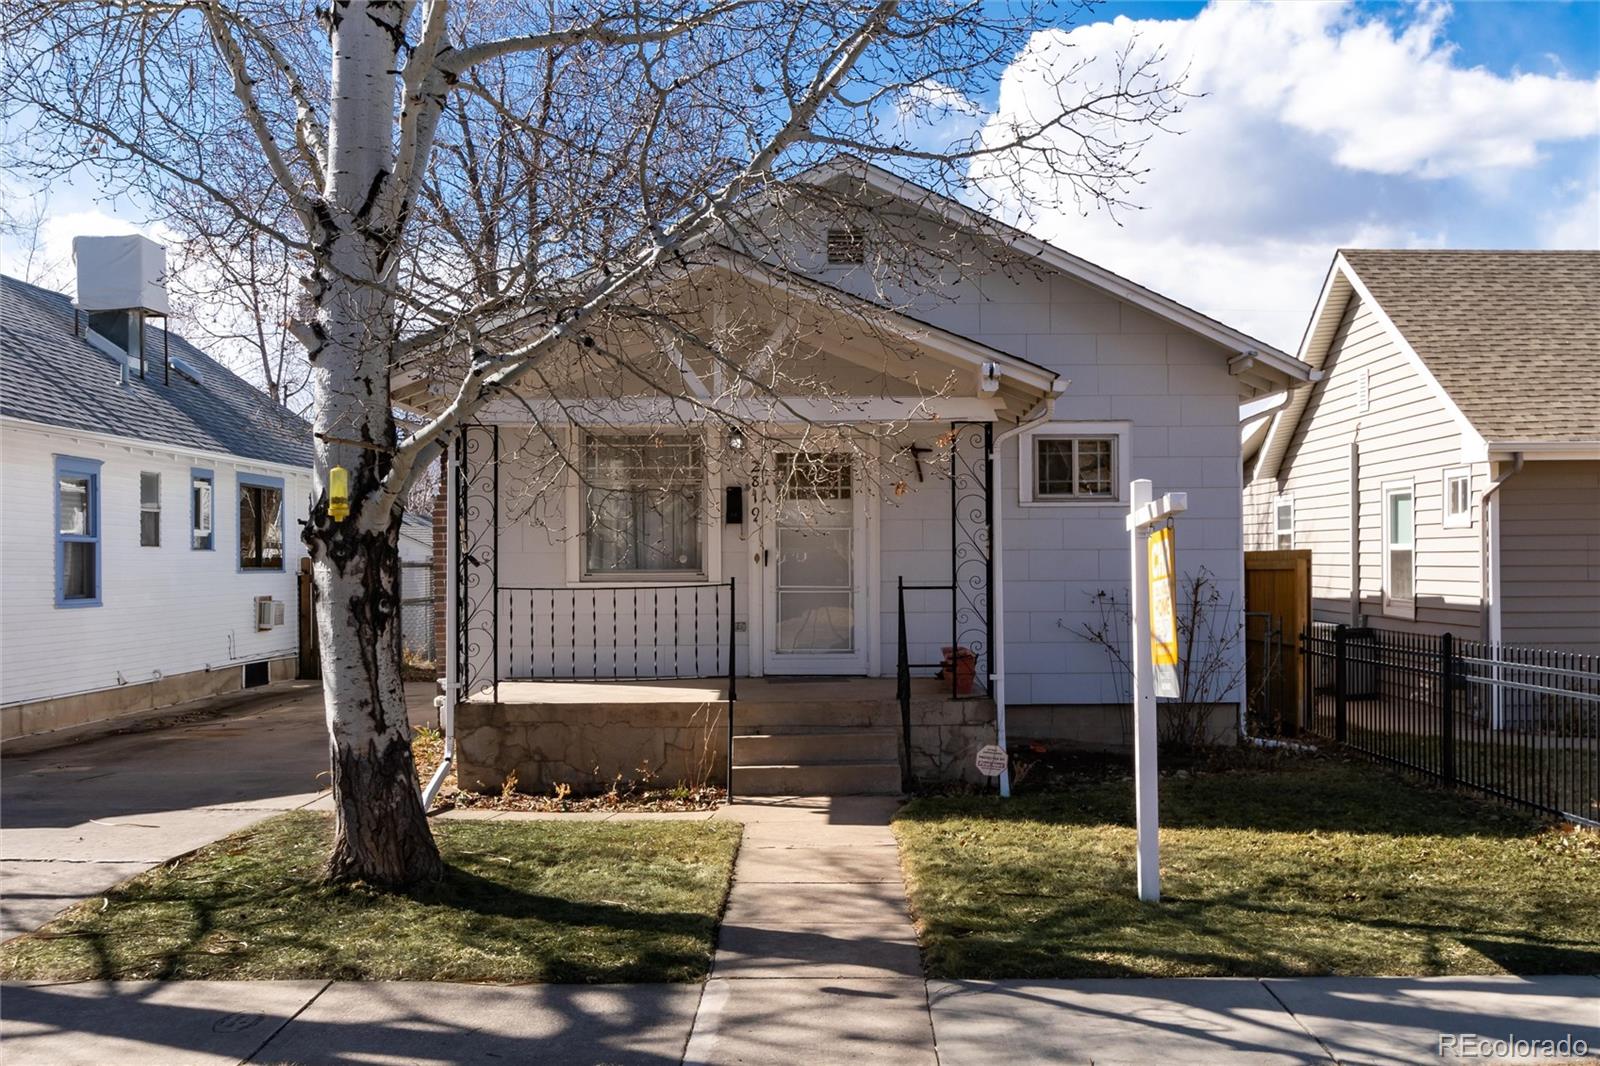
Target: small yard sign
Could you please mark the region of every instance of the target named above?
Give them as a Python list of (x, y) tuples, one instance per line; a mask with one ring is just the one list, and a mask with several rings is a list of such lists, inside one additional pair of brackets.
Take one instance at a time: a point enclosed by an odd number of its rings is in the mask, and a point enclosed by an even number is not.
[(990, 744), (981, 747), (977, 753), (975, 761), (979, 771), (986, 776), (993, 777), (1002, 773), (1006, 768), (1008, 760), (1006, 752), (999, 745)]
[(1150, 622), (1155, 696), (1177, 699), (1180, 695), (1178, 668), (1178, 640), (1175, 599), (1174, 529), (1169, 525), (1153, 532), (1148, 541)]

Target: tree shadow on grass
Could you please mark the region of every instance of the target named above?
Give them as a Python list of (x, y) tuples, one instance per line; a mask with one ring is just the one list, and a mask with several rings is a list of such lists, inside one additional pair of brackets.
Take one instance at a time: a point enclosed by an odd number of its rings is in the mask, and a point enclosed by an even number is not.
[[(703, 978), (709, 970), (723, 885), (711, 890), (704, 871), (727, 858), (714, 849), (683, 843), (682, 863), (657, 861), (672, 841), (572, 840), (563, 835), (457, 830), (445, 839), (446, 870), (441, 880), (396, 894), (360, 885), (334, 886), (319, 881), (326, 818), (288, 815), (213, 844), (184, 860), (147, 872), (70, 911), (40, 931), (0, 946), (0, 974), (12, 979), (269, 979), (314, 978), (527, 982), (687, 981)], [(591, 856), (587, 865), (569, 860), (574, 850)]]

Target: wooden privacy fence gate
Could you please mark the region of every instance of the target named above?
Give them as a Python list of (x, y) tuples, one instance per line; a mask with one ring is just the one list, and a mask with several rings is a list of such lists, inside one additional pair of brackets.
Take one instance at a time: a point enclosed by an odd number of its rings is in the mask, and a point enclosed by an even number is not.
[(1305, 699), (1300, 637), (1310, 624), (1310, 549), (1245, 552), (1245, 628), (1248, 725), (1252, 735), (1292, 735), (1304, 725), (1301, 714)]

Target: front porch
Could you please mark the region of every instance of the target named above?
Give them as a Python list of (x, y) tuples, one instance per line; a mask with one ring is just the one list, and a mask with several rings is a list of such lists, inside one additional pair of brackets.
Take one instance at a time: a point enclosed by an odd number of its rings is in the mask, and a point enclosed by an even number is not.
[(739, 678), (733, 701), (725, 679), (597, 680), (502, 680), (457, 703), (458, 779), (464, 787), (495, 791), (514, 773), (520, 790), (539, 793), (565, 783), (578, 791), (605, 788), (616, 778), (653, 777), (658, 784), (726, 783), (731, 759), (733, 796), (799, 794), (890, 794), (902, 791), (909, 771), (920, 781), (972, 777), (972, 752), (995, 739), (995, 708), (987, 697), (954, 697), (949, 682), (929, 677), (912, 678), (902, 701), (895, 678)]

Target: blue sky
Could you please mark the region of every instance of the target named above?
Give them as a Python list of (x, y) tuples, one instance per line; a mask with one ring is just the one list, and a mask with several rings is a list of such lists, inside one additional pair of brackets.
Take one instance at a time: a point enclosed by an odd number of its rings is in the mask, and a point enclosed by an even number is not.
[(1334, 250), (1340, 246), (1597, 247), (1600, 236), (1600, 3), (1521, 2), (1443, 3), (1135, 3), (1106, 3), (1074, 27), (1036, 36), (1032, 48), (978, 104), (997, 123), (1029, 113), (1031, 100), (1051, 100), (1050, 79), (1076, 56), (1112, 54), (1129, 41), (1166, 53), (1165, 71), (1189, 75), (1185, 88), (1200, 93), (1171, 124), (1181, 135), (1155, 137), (1142, 158), (1149, 171), (1132, 197), (1141, 209), (1114, 221), (1102, 213), (1051, 209), (1054, 189), (1042, 178), (1016, 197), (998, 180), (986, 187), (1019, 219), (1044, 238), (1290, 351), (1296, 347)]
[[(1173, 123), (1184, 135), (1159, 135), (1144, 155), (1149, 174), (1133, 197), (1142, 209), (1119, 219), (1054, 209), (1062, 190), (1038, 183), (1021, 199), (1000, 195), (1002, 208), (1046, 239), (1291, 351), (1297, 344), (1333, 250), (1341, 246), (1594, 247), (1600, 244), (1600, 2), (1316, 3), (1203, 3), (1137, 0), (1103, 4), (1078, 24), (1038, 34), (1031, 47), (955, 126), (1002, 120), (1027, 107), (1066, 55), (1108, 55), (1136, 33), (1142, 46), (1163, 48), (1170, 71), (1188, 70), (1191, 88), (1205, 92)], [(91, 182), (50, 190), (44, 252), (61, 286), (71, 291), (67, 251), (75, 233), (126, 231), (137, 224), (160, 239), (161, 226), (97, 197)], [(19, 273), (15, 242), (0, 241), (6, 272)], [(35, 191), (12, 179), (9, 199)]]

